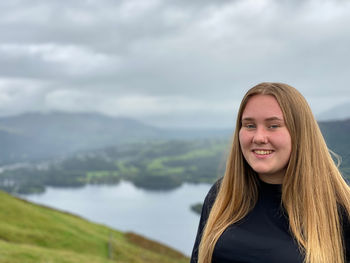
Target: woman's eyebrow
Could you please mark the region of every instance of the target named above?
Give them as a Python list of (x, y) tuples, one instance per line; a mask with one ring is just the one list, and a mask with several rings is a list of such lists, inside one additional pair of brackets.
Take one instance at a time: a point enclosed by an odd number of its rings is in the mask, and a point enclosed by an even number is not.
[[(280, 121), (284, 121), (282, 118), (275, 116), (267, 118), (266, 117), (265, 121), (277, 121), (275, 120)], [(241, 119), (243, 120), (241, 121), (254, 121), (255, 119), (251, 117), (246, 117)]]
[(284, 120), (278, 117), (272, 117), (265, 119), (265, 121), (284, 121)]
[(251, 117), (246, 117), (241, 119), (243, 120), (241, 121), (254, 121), (255, 119)]

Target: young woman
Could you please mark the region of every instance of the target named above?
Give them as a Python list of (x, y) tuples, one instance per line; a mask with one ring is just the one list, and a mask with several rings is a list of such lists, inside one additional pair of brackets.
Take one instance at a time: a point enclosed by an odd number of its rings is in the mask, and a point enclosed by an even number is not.
[(225, 176), (213, 185), (204, 202), (199, 227), (190, 263), (232, 263), (237, 262), (264, 263), (293, 263), (297, 262), (314, 263), (339, 263), (350, 262), (350, 226), (349, 222), (350, 202), (350, 190), (333, 161), (316, 121), (304, 97), (293, 87), (280, 83), (261, 83), (249, 90), (242, 100), (238, 114), (232, 146), (227, 162)]

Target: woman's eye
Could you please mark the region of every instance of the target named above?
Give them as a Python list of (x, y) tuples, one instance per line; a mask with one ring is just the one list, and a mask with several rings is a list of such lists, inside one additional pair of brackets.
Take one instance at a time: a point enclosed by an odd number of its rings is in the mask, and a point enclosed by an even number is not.
[(279, 127), (279, 125), (275, 124), (271, 125), (270, 124), (269, 128), (274, 129)]
[(255, 128), (255, 125), (253, 124), (246, 124), (245, 127), (249, 129), (251, 129)]

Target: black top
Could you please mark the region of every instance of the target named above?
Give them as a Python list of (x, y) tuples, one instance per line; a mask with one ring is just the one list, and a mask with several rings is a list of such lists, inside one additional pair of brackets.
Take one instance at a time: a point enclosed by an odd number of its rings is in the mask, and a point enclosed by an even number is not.
[[(281, 185), (267, 184), (259, 179), (259, 196), (256, 204), (252, 211), (244, 218), (238, 222), (229, 226), (223, 233), (218, 240), (215, 246), (211, 263), (278, 263), (282, 262), (287, 263), (302, 263), (304, 258), (290, 232), (288, 218), (281, 204)], [(198, 231), (191, 258), (191, 263), (197, 263), (198, 248), (203, 230), (211, 208), (215, 200), (220, 182), (219, 181), (213, 185), (205, 199), (202, 210)], [(348, 220), (345, 220), (343, 226), (347, 260), (350, 259), (350, 226)]]

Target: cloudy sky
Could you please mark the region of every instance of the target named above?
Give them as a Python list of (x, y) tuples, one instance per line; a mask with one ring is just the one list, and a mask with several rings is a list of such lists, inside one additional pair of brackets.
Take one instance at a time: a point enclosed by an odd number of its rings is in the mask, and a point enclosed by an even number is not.
[(84, 0), (67, 1), (53, 0), (40, 0), (28, 1), (14, 0), (0, 2), (0, 116), (6, 116), (31, 111), (43, 111), (61, 110), (72, 112), (88, 112), (95, 111), (114, 116), (127, 116), (161, 127), (231, 127), (240, 101), (247, 89), (262, 81), (275, 81), (288, 83), (301, 91), (310, 103), (314, 113), (318, 114), (335, 106), (350, 102), (350, 0), (300, 0), (296, 1), (278, 0), (201, 0)]

